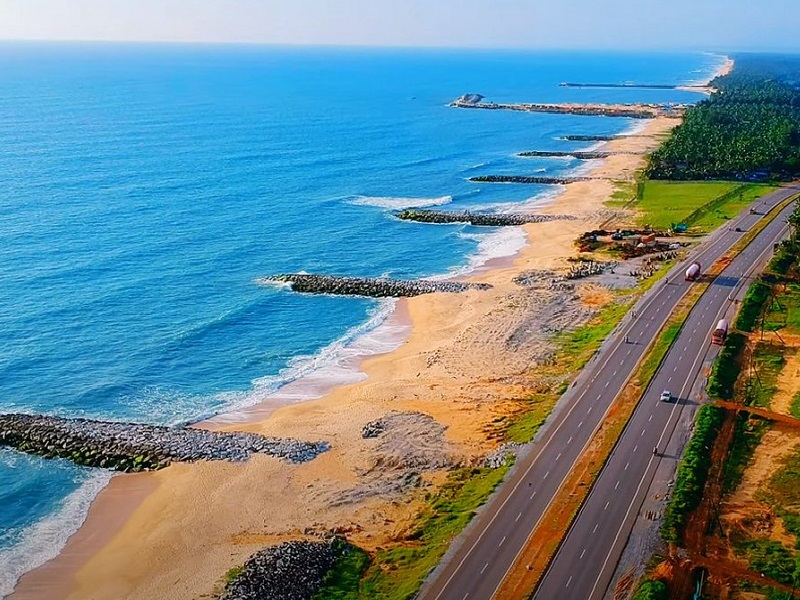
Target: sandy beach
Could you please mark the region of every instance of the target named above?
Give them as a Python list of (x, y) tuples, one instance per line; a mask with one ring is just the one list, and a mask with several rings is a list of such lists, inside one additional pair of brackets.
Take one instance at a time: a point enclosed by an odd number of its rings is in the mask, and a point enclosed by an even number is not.
[[(420, 496), (442, 481), (450, 466), (475, 463), (498, 446), (497, 419), (524, 409), (524, 396), (541, 384), (532, 366), (547, 360), (552, 350), (548, 331), (577, 326), (591, 318), (597, 308), (612, 299), (609, 291), (590, 283), (566, 294), (513, 282), (519, 274), (537, 270), (563, 270), (575, 253), (575, 237), (610, 220), (621, 223), (626, 217), (603, 205), (615, 188), (612, 181), (631, 180), (645, 158), (679, 121), (660, 117), (646, 122), (637, 135), (608, 142), (601, 149), (615, 154), (597, 162), (590, 175), (599, 179), (568, 184), (556, 199), (536, 212), (573, 215), (578, 219), (525, 225), (528, 243), (514, 258), (495, 262), (472, 279), (493, 284), (493, 290), (421, 296), (401, 301), (392, 319), (410, 327), (407, 339), (395, 351), (367, 359), (359, 366), (368, 377), (359, 383), (335, 388), (318, 400), (279, 406), (267, 404), (249, 411), (247, 420), (226, 428), (331, 443), (331, 450), (307, 463), (294, 465), (261, 455), (241, 464), (218, 462), (176, 464), (156, 473), (119, 475), (95, 500), (85, 524), (56, 559), (24, 576), (10, 599), (167, 599), (208, 597), (219, 588), (225, 573), (262, 547), (280, 541), (337, 530), (367, 550), (382, 547), (404, 532), (417, 514)], [(362, 437), (362, 427), (378, 419), (387, 423), (387, 434), (378, 439)]]

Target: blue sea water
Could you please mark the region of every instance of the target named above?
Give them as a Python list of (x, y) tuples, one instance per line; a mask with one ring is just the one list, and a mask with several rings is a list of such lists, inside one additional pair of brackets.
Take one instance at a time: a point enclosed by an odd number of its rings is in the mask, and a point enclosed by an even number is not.
[[(469, 271), (492, 257), (512, 254), (524, 241), (519, 230), (487, 231), (464, 226), (427, 226), (396, 221), (390, 211), (407, 206), (440, 206), (456, 210), (499, 210), (553, 196), (555, 186), (471, 184), (469, 176), (494, 173), (564, 174), (582, 167), (579, 160), (517, 158), (517, 151), (586, 148), (557, 138), (569, 133), (618, 134), (637, 124), (626, 119), (450, 109), (446, 103), (465, 92), (479, 92), (496, 101), (695, 102), (698, 94), (672, 90), (580, 89), (558, 87), (560, 81), (683, 83), (706, 79), (720, 63), (720, 57), (706, 54), (649, 54), (94, 44), (0, 44), (0, 410), (172, 424), (188, 422), (257, 402), (304, 374), (342, 361), (352, 346), (379, 352), (386, 341), (363, 342), (392, 310), (392, 301), (301, 295), (257, 282), (269, 274), (299, 271), (408, 278)], [(20, 575), (53, 555), (80, 524), (89, 503), (109, 475), (67, 464), (0, 450), (0, 598), (9, 593)]]

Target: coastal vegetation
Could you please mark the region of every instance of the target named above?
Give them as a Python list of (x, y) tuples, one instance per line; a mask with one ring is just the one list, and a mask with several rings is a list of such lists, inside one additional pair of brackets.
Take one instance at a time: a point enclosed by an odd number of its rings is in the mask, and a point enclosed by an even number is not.
[(698, 411), (695, 422), (694, 433), (686, 448), (678, 470), (673, 493), (665, 512), (661, 528), (662, 539), (674, 543), (680, 543), (688, 514), (699, 505), (711, 463), (711, 454), (709, 450), (713, 445), (723, 421), (724, 409), (705, 404)]
[(660, 580), (647, 579), (640, 583), (633, 595), (631, 600), (668, 600), (670, 596), (668, 587), (664, 581)]
[(800, 90), (797, 83), (797, 74), (800, 69), (800, 58), (792, 56), (770, 57), (755, 55), (735, 56), (736, 65), (731, 73), (714, 79), (710, 85), (716, 91), (707, 99), (687, 110), (683, 122), (666, 143), (653, 153), (650, 160), (649, 177), (656, 179), (686, 180), (723, 179), (748, 180), (789, 179), (800, 175)]

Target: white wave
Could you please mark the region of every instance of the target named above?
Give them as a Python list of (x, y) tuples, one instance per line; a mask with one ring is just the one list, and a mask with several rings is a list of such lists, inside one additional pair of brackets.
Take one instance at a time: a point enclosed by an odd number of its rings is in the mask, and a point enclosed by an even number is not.
[(298, 356), (290, 360), (287, 366), (276, 375), (259, 378), (253, 382), (253, 387), (249, 392), (224, 394), (217, 397), (226, 405), (225, 412), (214, 417), (213, 421), (219, 423), (239, 422), (248, 418), (248, 408), (263, 402), (292, 403), (321, 397), (337, 386), (355, 383), (367, 377), (358, 367), (363, 359), (392, 351), (400, 345), (407, 336), (410, 326), (390, 317), (394, 312), (398, 299), (383, 299), (371, 310), (367, 321), (349, 330), (341, 337), (312, 355)]
[(24, 531), (19, 542), (12, 547), (0, 550), (0, 600), (11, 593), (22, 575), (44, 564), (59, 554), (66, 544), (68, 539), (78, 530), (85, 520), (90, 506), (95, 497), (108, 483), (113, 475), (104, 471), (96, 471), (85, 480), (78, 489), (71, 493), (62, 501), (58, 510), (35, 523)]
[(515, 256), (527, 243), (527, 235), (521, 227), (503, 227), (488, 233), (474, 233), (458, 232), (459, 237), (467, 239), (477, 240), (478, 244), (477, 251), (469, 257), (467, 265), (452, 270), (449, 276), (462, 275), (479, 271), (491, 260)]
[(465, 207), (465, 209), (474, 212), (490, 211), (494, 213), (526, 213), (538, 208), (551, 204), (556, 198), (562, 194), (564, 185), (558, 185), (556, 186), (549, 186), (552, 188), (520, 201), (516, 201), (497, 203), (489, 203)]
[(258, 278), (254, 280), (256, 284), (267, 287), (272, 287), (281, 290), (291, 290), (291, 283), (284, 281), (280, 281), (266, 277)]
[(397, 210), (407, 208), (418, 208), (448, 204), (452, 201), (452, 196), (448, 195), (434, 198), (416, 198), (394, 197), (376, 197), (358, 196), (351, 200), (350, 204), (362, 206), (371, 206), (388, 209)]

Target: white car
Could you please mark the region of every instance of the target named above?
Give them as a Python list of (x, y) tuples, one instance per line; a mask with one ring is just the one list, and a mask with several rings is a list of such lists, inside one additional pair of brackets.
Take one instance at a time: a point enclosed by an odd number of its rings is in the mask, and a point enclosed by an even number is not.
[(660, 397), (660, 401), (666, 402), (670, 402), (673, 401), (673, 397), (670, 391), (665, 390), (661, 393)]

